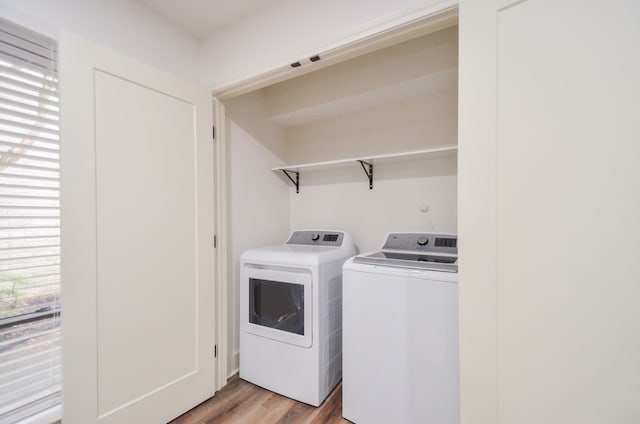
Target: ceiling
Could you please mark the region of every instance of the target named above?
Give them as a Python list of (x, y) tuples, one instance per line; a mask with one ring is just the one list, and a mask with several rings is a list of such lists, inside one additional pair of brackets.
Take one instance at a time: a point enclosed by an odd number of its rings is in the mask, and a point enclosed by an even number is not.
[(172, 22), (196, 38), (202, 40), (219, 29), (245, 16), (274, 0), (183, 0), (179, 1), (171, 0), (133, 0), (138, 3), (144, 5)]

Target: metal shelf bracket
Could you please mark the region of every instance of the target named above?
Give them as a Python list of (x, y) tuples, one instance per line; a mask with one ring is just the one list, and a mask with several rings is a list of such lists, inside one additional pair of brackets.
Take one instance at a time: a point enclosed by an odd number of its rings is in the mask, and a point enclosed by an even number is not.
[[(283, 169), (282, 170), (282, 171), (291, 182), (295, 185), (296, 189), (296, 193), (299, 193), (299, 171), (294, 171)], [(295, 174), (295, 181), (294, 179), (290, 174)]]
[[(361, 165), (369, 181), (369, 189), (373, 189), (373, 164), (362, 160), (358, 160), (358, 161)], [(367, 168), (368, 165), (368, 170)]]

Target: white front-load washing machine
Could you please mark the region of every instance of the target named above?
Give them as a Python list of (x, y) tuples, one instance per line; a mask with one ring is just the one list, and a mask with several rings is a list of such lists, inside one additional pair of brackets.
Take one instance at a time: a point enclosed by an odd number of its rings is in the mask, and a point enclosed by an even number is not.
[(316, 231), (294, 231), (285, 244), (247, 250), (240, 258), (240, 378), (283, 395), (317, 407), (342, 378), (342, 266), (347, 259), (356, 253), (351, 236), (343, 231)]
[(458, 306), (457, 239), (454, 234), (426, 233), (393, 233), (388, 235), (381, 252), (356, 256), (345, 263), (343, 270), (343, 416), (353, 422), (360, 424), (422, 424), (426, 423), (459, 424)]

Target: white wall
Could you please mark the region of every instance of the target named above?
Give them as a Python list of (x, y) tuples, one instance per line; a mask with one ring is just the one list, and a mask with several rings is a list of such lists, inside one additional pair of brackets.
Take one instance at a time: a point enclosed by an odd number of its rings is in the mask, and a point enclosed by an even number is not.
[(349, 38), (358, 39), (392, 26), (409, 21), (425, 11), (457, 3), (449, 0), (397, 0), (393, 1), (349, 0), (304, 1), (294, 0), (276, 0), (231, 26), (223, 28), (204, 40), (201, 55), (201, 82), (212, 89), (226, 86), (287, 65), (293, 62), (335, 47), (339, 41)]
[(282, 165), (281, 157), (284, 147), (284, 134), (282, 129), (265, 119), (263, 92), (259, 92), (226, 102), (228, 148), (229, 160), (229, 203), (228, 207), (229, 227), (229, 247), (228, 311), (229, 359), (228, 368), (230, 375), (236, 372), (238, 368), (239, 334), (239, 256), (248, 249), (259, 246), (281, 244), (286, 240), (289, 232), (289, 219), (288, 186), (270, 168)]
[(288, 150), (287, 160), (291, 163), (309, 163), (368, 155), (377, 155), (424, 149), (431, 147), (456, 146), (457, 142), (457, 90), (454, 89), (379, 106), (371, 109), (346, 114), (340, 116), (290, 128), (287, 132)]
[(265, 89), (268, 111), (273, 119), (287, 125), (287, 160), (291, 163), (317, 162), (336, 159), (423, 149), (429, 147), (453, 146), (457, 144), (457, 25), (442, 30), (274, 85)]
[[(416, 150), (457, 144), (457, 26), (446, 29), (338, 64), (297, 78), (266, 89), (269, 109), (276, 119), (296, 123), (286, 130), (288, 163), (304, 163)], [(424, 160), (409, 160), (398, 163), (379, 163), (374, 165), (374, 188), (370, 191), (367, 179), (359, 164), (332, 170), (301, 173), (301, 187), (299, 195), (290, 188), (291, 229), (302, 228), (344, 229), (350, 232), (361, 252), (379, 249), (387, 233), (393, 231), (433, 231), (456, 232), (457, 159), (454, 155)]]
[[(393, 231), (439, 231), (456, 232), (457, 226), (456, 188), (457, 160), (455, 155), (422, 160), (407, 160), (396, 163), (374, 163), (374, 189), (370, 190), (367, 178), (359, 164), (355, 161), (351, 166), (319, 171), (302, 170), (300, 193), (296, 194), (294, 188), (290, 189), (291, 229), (307, 228), (342, 229), (351, 233), (360, 251), (377, 250), (381, 245), (386, 233)], [(457, 124), (457, 90), (447, 90), (433, 95), (419, 97), (291, 128), (287, 131), (288, 157), (289, 163), (304, 163), (414, 150), (431, 147), (456, 144)], [(423, 206), (427, 206), (428, 212), (420, 211)]]
[(0, 0), (0, 16), (56, 39), (58, 29), (64, 29), (78, 34), (88, 39), (165, 71), (193, 82), (197, 82), (199, 78), (198, 64), (199, 45), (196, 40), (150, 10), (131, 1), (118, 0)]
[[(359, 252), (374, 251), (380, 249), (387, 233), (394, 231), (433, 231), (456, 232), (457, 208), (457, 178), (455, 174), (455, 164), (447, 163), (442, 171), (454, 174), (396, 179), (375, 179), (373, 190), (369, 190), (368, 183), (362, 169), (357, 169), (359, 180), (332, 184), (304, 185), (297, 195), (294, 189), (290, 189), (290, 229), (331, 229), (348, 231), (353, 237)], [(422, 206), (428, 207), (426, 213), (421, 210)]]

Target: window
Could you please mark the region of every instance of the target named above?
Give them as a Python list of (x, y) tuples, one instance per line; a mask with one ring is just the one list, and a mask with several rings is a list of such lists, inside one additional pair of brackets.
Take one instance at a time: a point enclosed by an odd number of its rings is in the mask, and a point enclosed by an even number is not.
[(250, 308), (249, 317), (249, 322), (255, 324), (300, 335), (304, 335), (304, 285), (250, 278), (249, 301)]
[[(0, 19), (0, 423), (17, 422), (34, 415), (49, 413), (59, 407), (61, 382), (60, 279), (59, 159), (58, 96), (55, 41)], [(59, 418), (59, 412), (54, 412), (49, 421)]]

